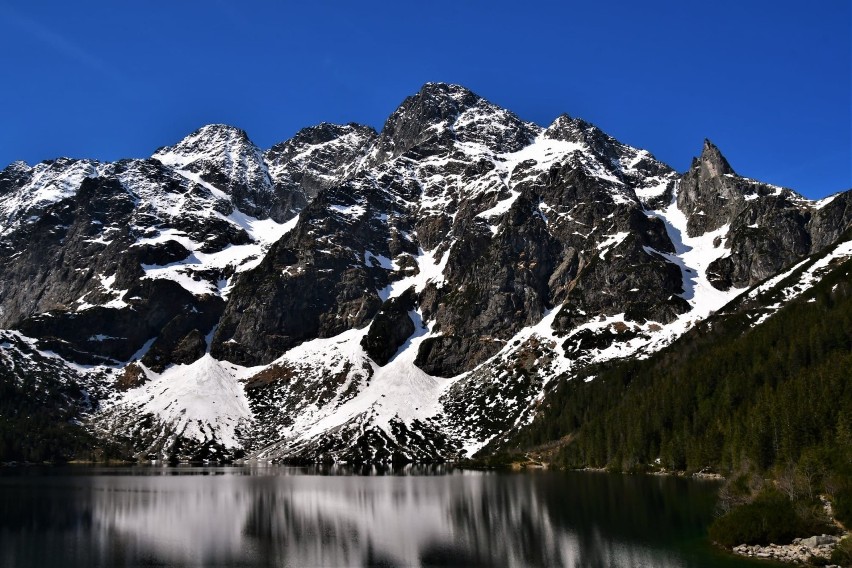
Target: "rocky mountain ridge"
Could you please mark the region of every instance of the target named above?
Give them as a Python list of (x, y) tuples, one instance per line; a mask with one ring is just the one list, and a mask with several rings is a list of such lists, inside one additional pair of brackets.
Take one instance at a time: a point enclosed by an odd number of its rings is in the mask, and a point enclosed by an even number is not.
[(378, 133), (366, 126), (321, 124), (263, 152), (241, 130), (221, 125), (206, 126), (148, 159), (109, 163), (62, 159), (31, 166), (17, 162), (0, 172), (0, 247), (9, 259), (0, 269), (0, 326), (65, 365), (94, 394), (84, 420), (97, 435), (126, 443), (138, 457), (358, 461), (433, 461), (470, 455), (502, 433), (522, 427), (534, 416), (549, 380), (612, 357), (640, 356), (663, 347), (752, 286), (840, 239), (852, 222), (849, 191), (813, 203), (791, 191), (738, 176), (709, 140), (683, 176), (642, 150), (624, 145), (582, 120), (563, 115), (543, 129), (459, 86), (431, 82), (401, 104)]

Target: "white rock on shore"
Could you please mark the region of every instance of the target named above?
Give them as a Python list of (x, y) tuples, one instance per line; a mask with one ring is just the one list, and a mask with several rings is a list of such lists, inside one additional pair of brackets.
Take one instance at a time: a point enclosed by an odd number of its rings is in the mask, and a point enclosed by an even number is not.
[(740, 555), (758, 558), (772, 559), (783, 562), (807, 564), (811, 557), (819, 557), (829, 561), (833, 550), (841, 538), (824, 534), (803, 539), (795, 538), (792, 544), (784, 545), (769, 544), (768, 546), (752, 545), (740, 545), (733, 548), (733, 552)]

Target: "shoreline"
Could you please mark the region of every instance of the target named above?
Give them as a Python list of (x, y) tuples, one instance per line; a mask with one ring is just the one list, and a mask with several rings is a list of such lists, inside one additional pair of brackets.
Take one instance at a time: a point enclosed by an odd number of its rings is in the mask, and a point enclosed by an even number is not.
[[(741, 544), (730, 550), (735, 555), (751, 558), (771, 560), (790, 564), (819, 565), (840, 568), (839, 565), (831, 564), (831, 557), (833, 552), (839, 545), (841, 541), (852, 537), (849, 532), (842, 536), (838, 536), (822, 534), (804, 538), (795, 538), (791, 544), (782, 545), (770, 544), (766, 546)], [(815, 559), (821, 559), (822, 564), (814, 564)]]

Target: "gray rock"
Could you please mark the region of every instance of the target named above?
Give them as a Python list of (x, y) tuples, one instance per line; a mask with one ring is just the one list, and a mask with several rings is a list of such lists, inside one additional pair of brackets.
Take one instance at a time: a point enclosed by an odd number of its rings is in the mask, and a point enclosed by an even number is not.
[(373, 128), (353, 123), (342, 125), (323, 123), (299, 131), (293, 138), (273, 146), (263, 154), (278, 200), (279, 212), (272, 217), (284, 219), (291, 217), (308, 205), (321, 191), (341, 184), (355, 173), (357, 164), (371, 148), (377, 134)]
[(820, 546), (835, 544), (839, 541), (838, 537), (827, 535), (821, 535), (819, 536), (813, 536), (808, 538), (802, 539), (801, 544), (808, 547), (813, 548), (822, 547)]
[(410, 288), (400, 296), (386, 301), (374, 318), (367, 333), (360, 343), (370, 357), (381, 366), (386, 364), (402, 345), (415, 332), (415, 325), (408, 313), (415, 308), (416, 297), (413, 288)]

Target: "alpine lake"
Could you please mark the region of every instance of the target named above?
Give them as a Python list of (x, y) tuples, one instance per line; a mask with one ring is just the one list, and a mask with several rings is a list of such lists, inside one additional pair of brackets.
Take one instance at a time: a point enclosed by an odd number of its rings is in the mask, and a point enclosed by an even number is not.
[(772, 564), (734, 557), (714, 548), (706, 539), (706, 529), (712, 518), (719, 482), (659, 476), (549, 471), (491, 472), (460, 470), (447, 466), (411, 466), (400, 469), (251, 466), (216, 467), (176, 466), (90, 467), (0, 467), (0, 565), (9, 567), (230, 566), (238, 567), (439, 566), (710, 567), (767, 566)]

